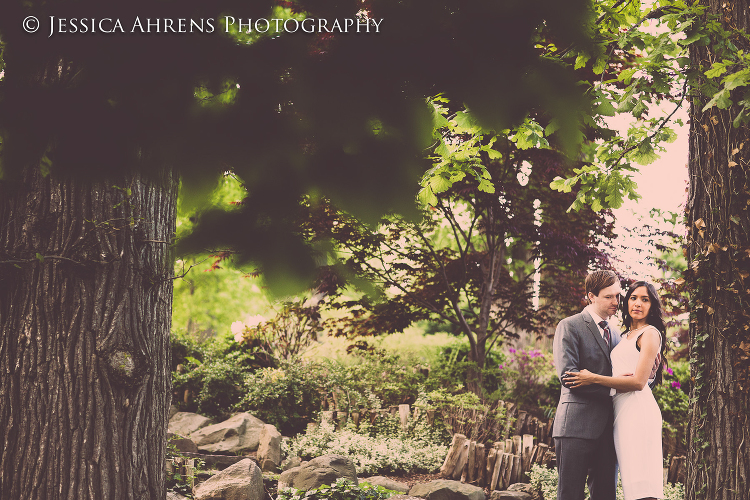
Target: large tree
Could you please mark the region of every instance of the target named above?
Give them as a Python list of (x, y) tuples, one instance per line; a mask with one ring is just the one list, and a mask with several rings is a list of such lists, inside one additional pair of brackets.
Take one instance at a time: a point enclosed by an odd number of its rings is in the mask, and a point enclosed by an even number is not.
[(528, 121), (511, 131), (484, 133), (472, 123), (471, 114), (461, 110), (437, 130), (436, 166), (426, 173), (420, 198), (425, 201), (423, 221), (414, 223), (397, 216), (387, 217), (376, 231), (330, 209), (314, 211), (309, 224), (318, 237), (327, 235), (336, 243), (347, 272), (380, 288), (355, 301), (346, 298), (352, 291), (343, 292), (344, 300), (330, 298), (332, 308), (346, 308), (348, 315), (330, 321), (337, 335), (360, 336), (385, 334), (400, 331), (421, 319), (437, 322), (468, 341), (468, 379), (463, 381), (472, 392), (482, 395), (482, 375), (490, 351), (524, 332), (541, 336), (560, 318), (578, 311), (582, 305), (583, 279), (590, 267), (609, 267), (605, 244), (612, 238), (612, 216), (587, 209), (576, 212), (565, 212), (576, 196), (553, 191), (549, 185), (555, 176), (570, 174), (576, 165), (549, 145), (538, 123)]
[[(133, 1), (128, 2), (8, 0), (0, 5), (3, 69), (0, 85), (0, 129), (2, 136), (2, 197), (0, 201), (0, 365), (2, 369), (0, 468), (0, 495), (3, 499), (160, 498), (164, 493), (163, 453), (169, 395), (167, 374), (172, 230), (174, 221), (175, 180), (179, 174), (188, 203), (199, 199), (228, 168), (242, 178), (248, 189), (248, 199), (236, 210), (202, 217), (204, 231), (191, 248), (231, 245), (241, 260), (259, 262), (270, 282), (283, 289), (284, 278), (310, 271), (315, 262), (310, 249), (295, 235), (290, 218), (303, 194), (330, 196), (339, 205), (373, 221), (386, 209), (409, 209), (433, 123), (425, 97), (441, 92), (476, 109), (478, 119), (499, 127), (522, 119), (530, 107), (548, 104), (564, 126), (562, 135), (576, 136), (577, 116), (572, 110), (582, 100), (567, 70), (540, 56), (534, 46), (537, 30), (550, 30), (564, 46), (585, 42), (589, 2), (511, 2), (303, 0), (291, 2), (225, 0)], [(224, 16), (246, 20), (310, 15), (332, 26), (335, 19), (382, 19), (380, 33), (240, 33)], [(116, 19), (122, 24), (121, 32), (103, 33)]]
[[(750, 4), (745, 0), (732, 0), (727, 2), (702, 1), (708, 8), (701, 22), (719, 22), (722, 28), (711, 32), (709, 42), (691, 47), (690, 58), (694, 69), (708, 75), (694, 81), (694, 97), (690, 109), (689, 196), (686, 211), (689, 234), (688, 247), (689, 279), (691, 286), (691, 371), (694, 382), (691, 393), (691, 414), (688, 445), (687, 499), (748, 499), (750, 478), (750, 320), (750, 191), (750, 132), (747, 123), (749, 69), (744, 55), (750, 50)], [(718, 77), (713, 85), (710, 77)]]

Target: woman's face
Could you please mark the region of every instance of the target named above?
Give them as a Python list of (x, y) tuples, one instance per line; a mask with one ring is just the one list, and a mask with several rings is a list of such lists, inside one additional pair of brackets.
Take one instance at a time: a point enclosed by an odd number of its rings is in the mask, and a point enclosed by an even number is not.
[(629, 315), (637, 322), (645, 321), (648, 315), (651, 306), (651, 302), (646, 286), (642, 286), (635, 289), (628, 299), (628, 304), (627, 304)]

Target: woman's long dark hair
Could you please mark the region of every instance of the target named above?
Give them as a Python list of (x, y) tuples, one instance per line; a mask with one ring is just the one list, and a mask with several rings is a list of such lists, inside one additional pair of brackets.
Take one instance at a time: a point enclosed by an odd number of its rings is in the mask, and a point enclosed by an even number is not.
[(652, 386), (658, 385), (662, 380), (662, 373), (665, 366), (667, 366), (666, 353), (666, 326), (663, 319), (663, 307), (655, 287), (650, 283), (643, 281), (636, 281), (629, 286), (623, 302), (623, 323), (627, 332), (629, 331), (633, 320), (629, 313), (628, 308), (629, 298), (638, 287), (645, 287), (649, 296), (650, 304), (649, 312), (646, 319), (647, 324), (651, 325), (657, 328), (662, 335), (658, 366)]

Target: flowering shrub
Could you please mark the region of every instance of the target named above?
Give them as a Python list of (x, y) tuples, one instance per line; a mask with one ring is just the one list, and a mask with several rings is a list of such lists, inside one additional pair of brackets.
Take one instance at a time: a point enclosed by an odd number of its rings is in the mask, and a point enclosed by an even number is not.
[(538, 349), (520, 350), (509, 348), (506, 361), (498, 365), (498, 369), (501, 375), (506, 381), (506, 385), (509, 389), (509, 394), (499, 395), (498, 399), (509, 399), (519, 404), (540, 405), (551, 404), (555, 396), (547, 390), (550, 379), (557, 378), (551, 353), (545, 353)]
[(374, 486), (364, 482), (358, 485), (354, 485), (351, 481), (344, 478), (340, 478), (332, 485), (323, 485), (316, 489), (307, 491), (299, 490), (291, 487), (282, 489), (279, 493), (277, 500), (384, 500), (391, 496), (391, 491), (379, 486)]
[(426, 441), (421, 439), (385, 437), (373, 437), (360, 434), (350, 429), (335, 431), (333, 425), (324, 422), (315, 429), (292, 439), (290, 443), (290, 453), (306, 460), (327, 454), (336, 454), (348, 456), (355, 464), (358, 474), (367, 474), (401, 472), (411, 473), (416, 472), (432, 473), (438, 470), (442, 464), (448, 451), (447, 446)]
[(662, 383), (653, 389), (654, 396), (661, 410), (664, 429), (676, 439), (678, 448), (675, 454), (682, 454), (686, 449), (686, 444), (689, 401), (689, 364), (685, 361), (678, 361), (672, 360), (669, 368), (664, 370)]

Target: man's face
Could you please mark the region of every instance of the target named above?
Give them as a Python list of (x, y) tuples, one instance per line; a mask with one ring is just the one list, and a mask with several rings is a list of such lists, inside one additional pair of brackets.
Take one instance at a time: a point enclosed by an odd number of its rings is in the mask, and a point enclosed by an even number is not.
[(595, 295), (591, 292), (588, 293), (588, 297), (594, 308), (594, 310), (602, 319), (607, 319), (617, 312), (621, 291), (620, 285), (616, 281), (616, 283), (606, 288), (601, 289), (598, 295)]

